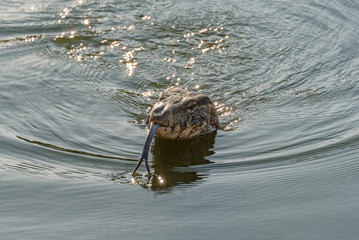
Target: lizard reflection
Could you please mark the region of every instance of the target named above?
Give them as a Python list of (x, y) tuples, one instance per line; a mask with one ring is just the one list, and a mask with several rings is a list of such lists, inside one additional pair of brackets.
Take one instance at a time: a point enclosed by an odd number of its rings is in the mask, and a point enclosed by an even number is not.
[[(196, 165), (207, 164), (211, 163), (206, 157), (214, 154), (213, 148), (215, 141), (216, 132), (191, 139), (179, 141), (156, 138), (152, 148), (154, 176), (151, 180), (150, 188), (154, 190), (167, 190), (179, 184), (192, 184), (198, 180), (205, 178), (209, 174), (203, 173), (199, 174), (195, 171), (185, 167)], [(184, 167), (179, 170), (178, 167)]]

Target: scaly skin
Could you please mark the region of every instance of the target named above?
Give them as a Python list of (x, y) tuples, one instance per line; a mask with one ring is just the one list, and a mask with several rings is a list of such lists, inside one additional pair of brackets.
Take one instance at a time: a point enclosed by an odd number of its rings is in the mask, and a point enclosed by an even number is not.
[(159, 95), (158, 102), (153, 107), (147, 118), (148, 129), (151, 123), (157, 123), (160, 125), (155, 134), (159, 137), (169, 139), (189, 139), (201, 135), (215, 131), (219, 128), (219, 123), (214, 105), (208, 96), (188, 91), (188, 90), (180, 88), (169, 88)]

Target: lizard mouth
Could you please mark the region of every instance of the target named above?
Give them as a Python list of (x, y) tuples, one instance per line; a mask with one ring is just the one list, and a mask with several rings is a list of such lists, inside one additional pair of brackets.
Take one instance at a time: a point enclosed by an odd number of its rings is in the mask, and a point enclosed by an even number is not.
[(158, 124), (160, 128), (161, 127), (168, 127), (169, 125), (168, 123), (160, 119), (154, 119), (150, 121), (148, 125), (148, 128), (150, 128), (151, 124)]

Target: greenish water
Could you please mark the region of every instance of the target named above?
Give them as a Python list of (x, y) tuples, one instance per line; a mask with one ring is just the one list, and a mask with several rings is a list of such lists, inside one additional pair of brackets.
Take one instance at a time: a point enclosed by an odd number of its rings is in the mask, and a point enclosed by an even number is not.
[[(359, 213), (359, 85), (359, 4), (354, 1), (239, 1), (86, 1), (1, 1), (0, 9), (0, 239), (221, 239), (225, 237), (233, 239), (357, 239)], [(144, 165), (139, 170), (140, 176), (132, 178), (131, 173), (139, 158), (146, 134), (144, 121), (150, 108), (156, 101), (157, 95), (168, 87), (177, 85), (208, 95), (215, 102), (222, 129), (215, 134), (194, 140), (177, 142), (155, 139), (150, 154), (151, 167), (155, 174), (151, 181), (147, 181)]]

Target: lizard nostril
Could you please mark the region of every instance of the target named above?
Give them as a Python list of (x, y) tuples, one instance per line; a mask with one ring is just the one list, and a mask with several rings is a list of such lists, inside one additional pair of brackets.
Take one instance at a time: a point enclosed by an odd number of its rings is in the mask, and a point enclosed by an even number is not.
[(152, 112), (156, 114), (161, 114), (162, 110), (163, 112), (164, 107), (162, 106), (161, 107), (155, 108), (154, 108)]

